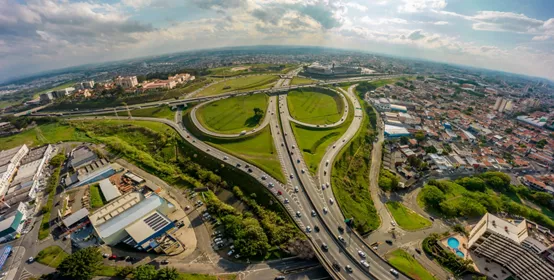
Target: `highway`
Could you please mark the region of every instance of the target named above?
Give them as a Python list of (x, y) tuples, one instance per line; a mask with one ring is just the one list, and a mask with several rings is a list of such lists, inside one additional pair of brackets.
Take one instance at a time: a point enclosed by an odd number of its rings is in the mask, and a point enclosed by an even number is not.
[[(333, 198), (332, 190), (327, 189), (323, 191), (311, 175), (298, 148), (290, 123), (290, 116), (286, 104), (286, 92), (279, 95), (279, 102), (270, 101), (267, 112), (274, 111), (278, 103), (280, 107), (279, 114), (266, 114), (270, 126), (273, 139), (283, 171), (288, 179), (286, 184), (282, 184), (255, 166), (250, 166), (247, 162), (219, 150), (201, 141), (189, 133), (182, 124), (182, 113), (179, 109), (175, 115), (175, 122), (169, 120), (156, 118), (134, 117), (135, 120), (155, 121), (164, 123), (174, 128), (180, 135), (184, 139), (197, 149), (253, 177), (270, 191), (284, 206), (299, 227), (304, 231), (308, 225), (313, 230), (306, 233), (314, 246), (318, 258), (334, 279), (410, 279), (402, 274), (395, 278), (389, 271), (391, 266), (370, 249), (363, 239), (354, 232), (347, 231), (344, 235), (344, 243), (338, 239), (338, 227), (342, 226), (346, 228), (342, 214), (336, 202), (332, 204), (329, 199)], [(334, 144), (335, 148), (329, 147), (320, 165), (329, 160), (329, 166), (326, 174), (318, 173), (318, 181), (323, 182), (329, 182), (330, 167), (334, 159), (342, 147), (347, 144), (359, 128), (363, 119), (363, 112), (353, 92), (353, 85), (346, 94), (354, 106), (355, 116), (346, 133)], [(369, 269), (361, 265), (358, 250), (365, 252), (369, 265)], [(331, 268), (332, 263), (337, 263), (341, 268), (339, 272)], [(352, 274), (345, 270), (346, 264), (353, 268)], [(322, 242), (328, 245), (328, 252), (321, 248)], [(94, 120), (96, 117), (83, 117), (77, 119)], [(272, 89), (271, 92), (283, 92), (283, 89)], [(328, 207), (328, 213), (324, 213), (323, 207)], [(319, 226), (319, 233), (314, 230), (315, 226)], [(199, 122), (193, 122), (200, 128)], [(311, 215), (313, 209), (316, 216)], [(298, 193), (294, 190), (298, 186)], [(116, 117), (103, 117), (114, 119)]]

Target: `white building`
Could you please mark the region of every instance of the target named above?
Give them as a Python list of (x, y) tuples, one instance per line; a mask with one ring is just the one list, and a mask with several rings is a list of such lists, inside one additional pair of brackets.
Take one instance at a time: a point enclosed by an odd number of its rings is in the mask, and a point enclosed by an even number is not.
[(138, 81), (136, 76), (132, 76), (124, 77), (119, 76), (115, 78), (115, 84), (118, 86), (120, 86), (125, 89), (136, 87), (138, 85)]
[(429, 154), (430, 158), (435, 165), (440, 170), (448, 170), (453, 168), (453, 166), (452, 164), (446, 157), (435, 154)]
[(1, 216), (0, 217), (0, 243), (17, 237), (21, 232), (25, 224), (24, 222), (27, 218), (28, 213), (27, 212), (27, 205), (24, 203), (20, 203), (15, 210)]
[(0, 151), (0, 196), (3, 196), (6, 192), (11, 180), (19, 167), (20, 163), (23, 158), (29, 151), (28, 147), (24, 144), (25, 145), (19, 146), (8, 150)]
[(468, 244), (468, 248), (479, 257), (484, 257), (491, 261), (497, 263), (514, 274), (516, 279), (528, 280), (549, 279), (554, 279), (554, 266), (548, 263), (538, 255), (542, 253), (552, 245), (550, 238), (544, 234), (547, 230), (525, 220), (515, 221), (508, 221), (487, 213), (476, 225), (470, 232)]

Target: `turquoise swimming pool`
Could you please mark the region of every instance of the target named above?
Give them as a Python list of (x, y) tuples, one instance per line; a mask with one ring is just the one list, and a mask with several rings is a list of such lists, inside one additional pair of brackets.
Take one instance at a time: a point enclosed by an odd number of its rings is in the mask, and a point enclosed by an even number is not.
[(464, 253), (458, 250), (457, 249), (455, 254), (459, 257), (464, 258), (465, 254), (464, 256)]
[(458, 246), (459, 248), (460, 243), (458, 239), (454, 237), (450, 237), (447, 241), (448, 246), (452, 248), (453, 249), (457, 250)]

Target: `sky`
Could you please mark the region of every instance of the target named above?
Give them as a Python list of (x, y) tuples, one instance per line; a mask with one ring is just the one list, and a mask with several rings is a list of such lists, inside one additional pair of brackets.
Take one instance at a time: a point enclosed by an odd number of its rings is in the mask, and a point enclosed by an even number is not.
[(79, 65), (197, 49), (252, 45), (309, 45), (352, 49), (481, 67), (554, 79), (554, 1), (549, 0), (290, 0), (27, 0), (0, 0), (0, 81), (41, 71)]

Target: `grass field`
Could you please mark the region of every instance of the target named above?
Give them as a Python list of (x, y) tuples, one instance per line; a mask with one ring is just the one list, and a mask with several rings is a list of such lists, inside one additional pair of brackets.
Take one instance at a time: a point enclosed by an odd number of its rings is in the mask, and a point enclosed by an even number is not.
[(52, 246), (47, 247), (39, 252), (36, 257), (36, 261), (42, 264), (55, 268), (57, 268), (62, 261), (69, 255), (58, 246), (54, 245)]
[(197, 96), (209, 96), (221, 94), (228, 92), (235, 91), (247, 91), (268, 88), (278, 80), (280, 76), (274, 75), (255, 75), (251, 76), (239, 77), (215, 84), (206, 88), (200, 92), (199, 92)]
[(414, 279), (419, 280), (435, 280), (436, 278), (431, 274), (416, 260), (409, 254), (405, 251), (401, 249), (398, 249), (387, 255), (387, 259), (391, 265), (395, 267), (398, 270), (409, 276)]
[(291, 82), (291, 85), (299, 85), (312, 84), (317, 83), (317, 81), (309, 78), (298, 77), (294, 77)]
[(206, 128), (215, 132), (231, 134), (240, 132), (243, 130), (250, 130), (258, 126), (263, 119), (263, 117), (258, 120), (256, 120), (254, 113), (254, 108), (258, 108), (265, 111), (267, 108), (268, 96), (265, 94), (255, 94), (253, 95), (241, 96), (228, 98), (210, 103), (198, 109), (196, 113), (199, 122)]
[(260, 63), (262, 64), (253, 64), (237, 65), (221, 67), (209, 69), (210, 73), (210, 76), (222, 76), (229, 77), (248, 74), (263, 73), (286, 73), (290, 71), (297, 66), (293, 64), (287, 64), (283, 69), (278, 65), (266, 64)]
[(341, 97), (329, 90), (319, 90), (317, 91), (309, 89), (304, 90), (296, 90), (288, 92), (287, 100), (290, 113), (293, 118), (299, 121), (312, 124), (331, 124), (340, 120), (344, 111), (344, 105)]
[[(301, 149), (305, 160), (311, 172), (315, 173), (322, 158), (325, 153), (326, 148), (336, 141), (344, 134), (353, 118), (353, 110), (350, 110), (346, 121), (340, 127), (326, 129), (324, 128), (307, 128), (291, 122), (292, 129), (300, 149)], [(348, 99), (350, 108), (352, 105)]]
[(104, 200), (100, 191), (100, 189), (99, 184), (94, 184), (90, 186), (90, 203), (92, 208), (99, 208), (103, 206), (104, 204)]
[(212, 145), (228, 153), (241, 158), (248, 162), (254, 164), (281, 182), (286, 182), (285, 176), (283, 175), (277, 153), (273, 144), (273, 140), (269, 128), (267, 127), (254, 136), (248, 137), (243, 140), (238, 141), (234, 140), (230, 141), (225, 139), (212, 139), (207, 141)]
[(399, 202), (392, 201), (388, 201), (386, 204), (387, 208), (394, 218), (398, 225), (400, 227), (405, 230), (417, 230), (431, 226), (431, 221), (427, 219), (416, 213)]
[(23, 100), (3, 100), (1, 101), (0, 102), (0, 109), (1, 109), (14, 105), (18, 105), (16, 104), (22, 103)]
[[(170, 120), (174, 119), (175, 112), (171, 110), (169, 106), (164, 105), (164, 106), (140, 109), (132, 110), (131, 111), (132, 116), (137, 117), (149, 117), (162, 118)], [(121, 115), (123, 113), (117, 113)]]
[(78, 131), (73, 127), (61, 124), (62, 123), (54, 123), (50, 124), (42, 125), (18, 134), (0, 138), (0, 150), (7, 149), (20, 145), (25, 144), (29, 146), (37, 146), (49, 143), (55, 143), (59, 141), (89, 141), (91, 140), (85, 133)]

